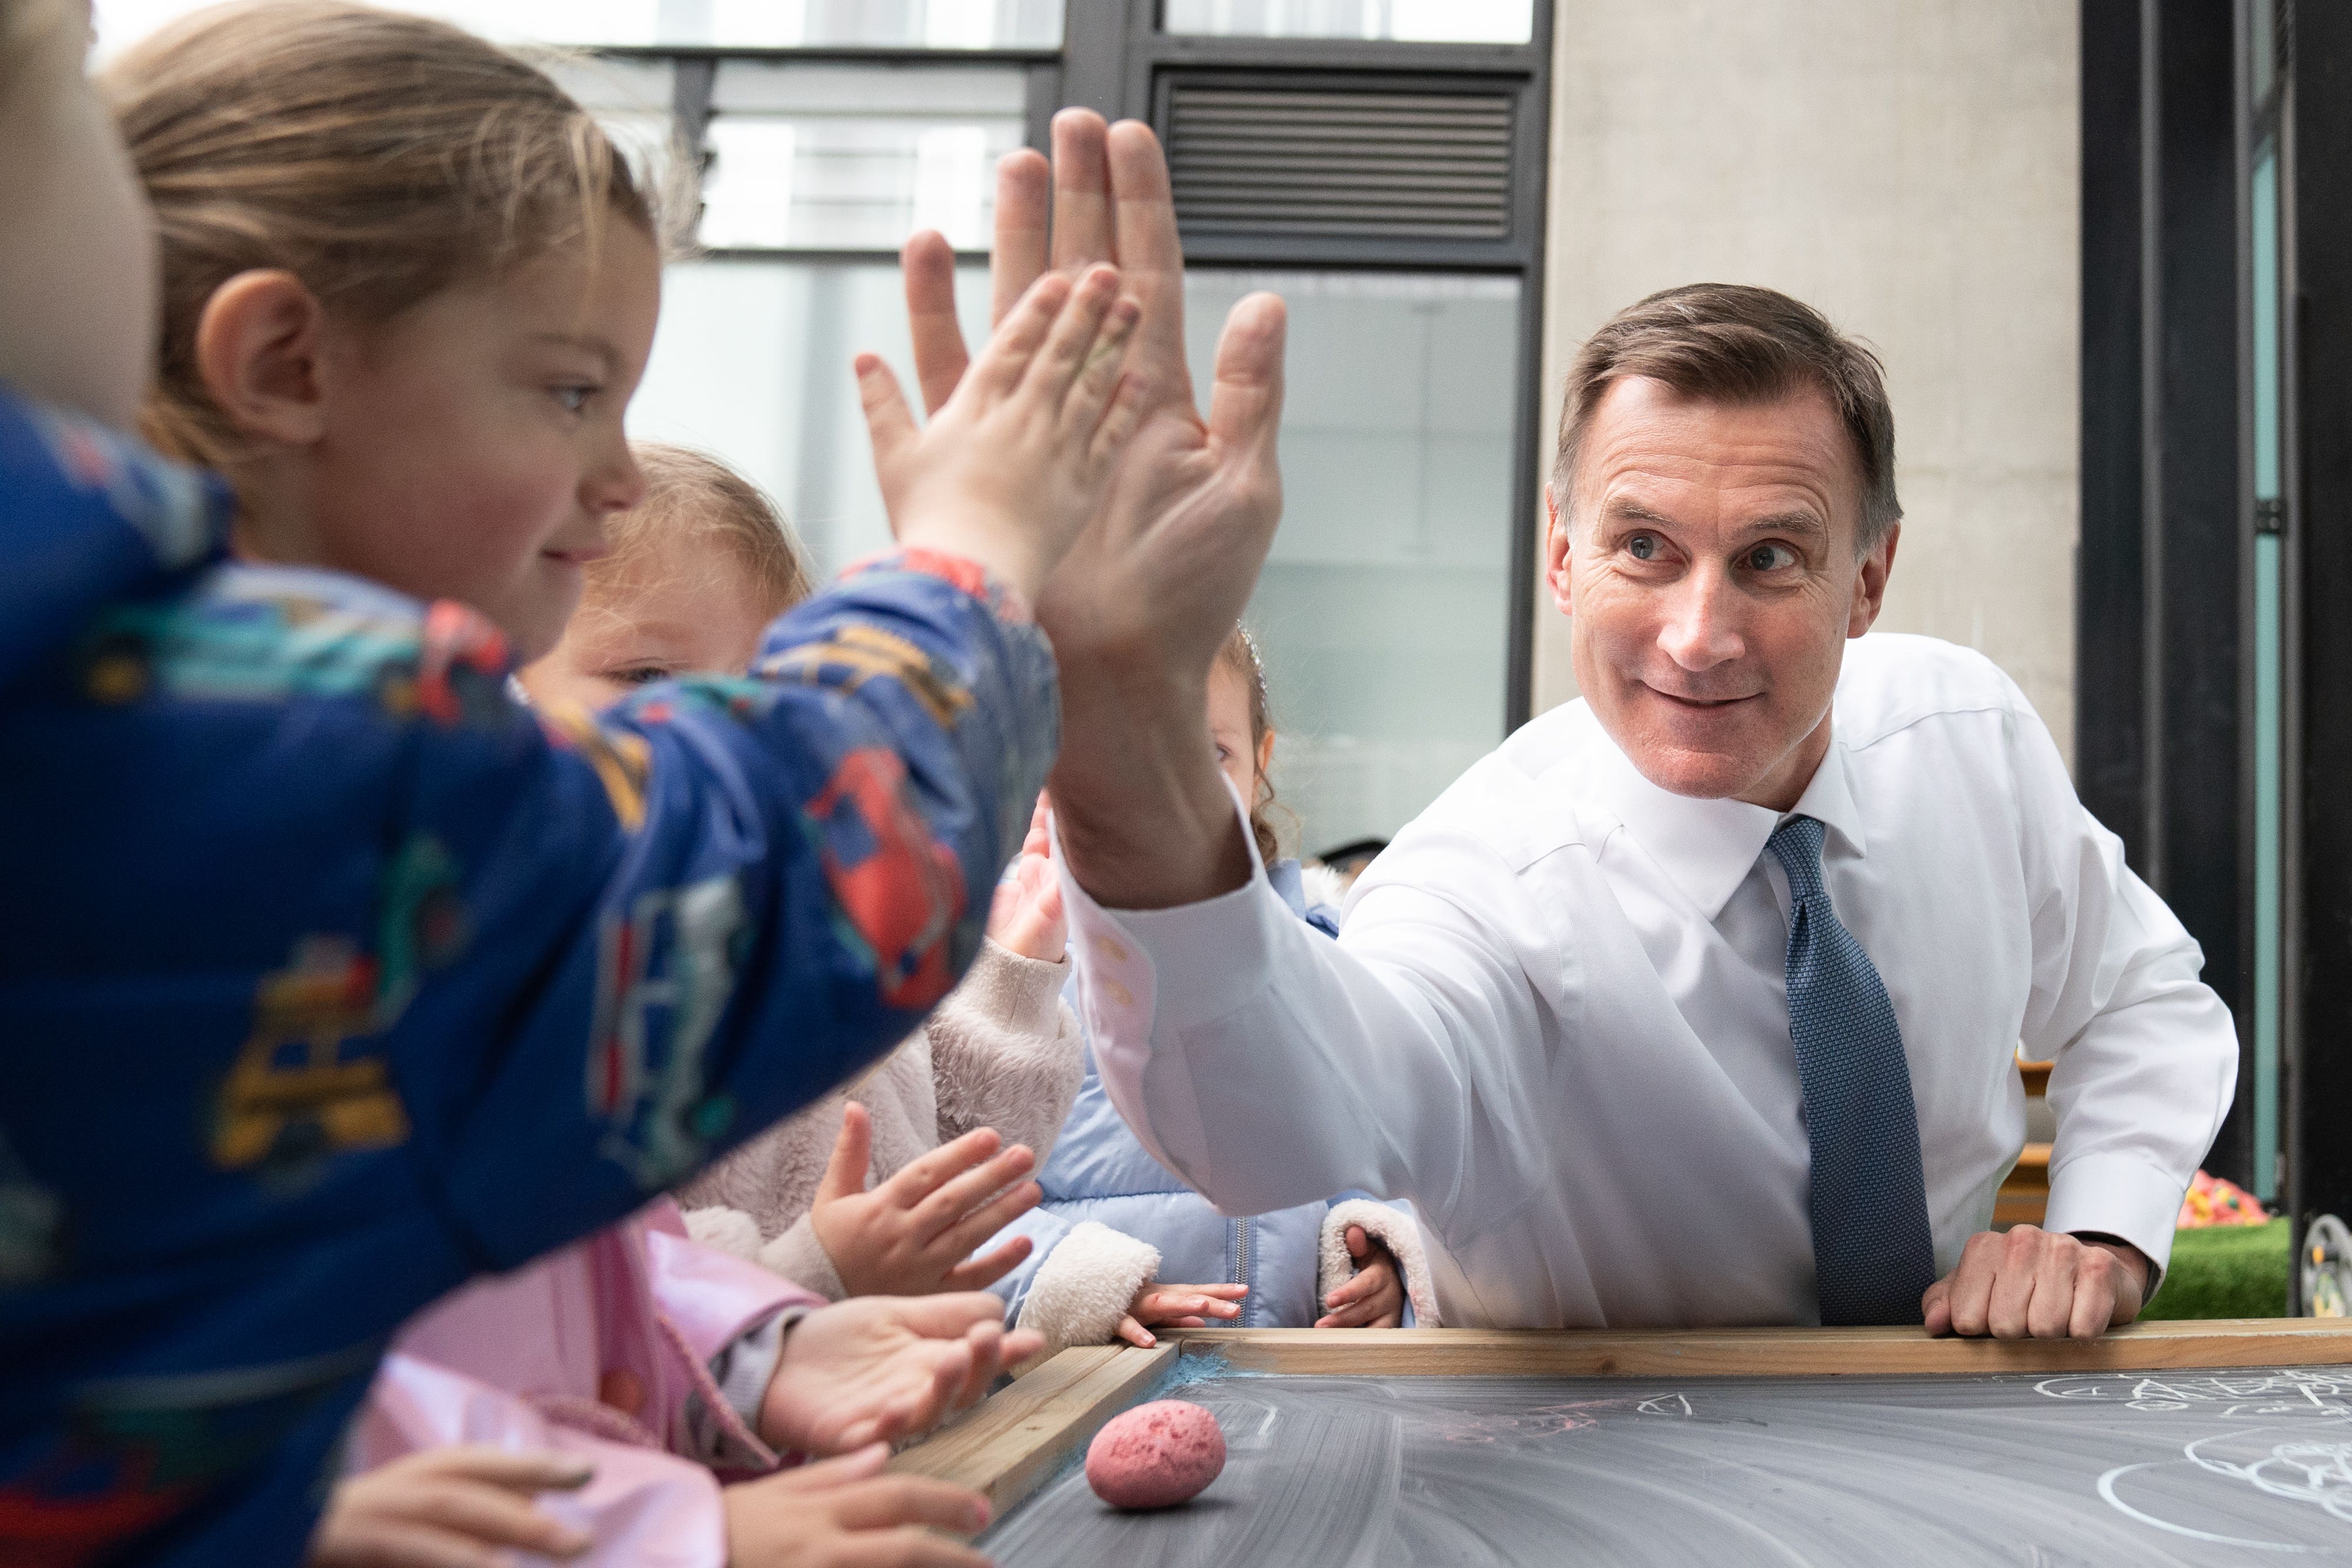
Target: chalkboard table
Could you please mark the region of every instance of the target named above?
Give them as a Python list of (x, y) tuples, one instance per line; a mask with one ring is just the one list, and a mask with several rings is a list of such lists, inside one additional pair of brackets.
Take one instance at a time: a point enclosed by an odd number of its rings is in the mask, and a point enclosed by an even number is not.
[[(2133, 1564), (2137, 1568), (2293, 1561), (2352, 1563), (2352, 1330), (2328, 1322), (2263, 1321), (2143, 1324), (2095, 1342), (2017, 1344), (1927, 1339), (1913, 1329), (1535, 1334), (1460, 1332), (1203, 1331), (1148, 1352), (1121, 1348), (1064, 1352), (896, 1463), (988, 1492), (1000, 1520), (982, 1542), (1003, 1566), (1430, 1563)], [(1122, 1515), (1095, 1500), (1074, 1464), (1087, 1437), (1121, 1407), (1171, 1392), (1214, 1410), (1229, 1441), (1226, 1472), (1194, 1503), (1160, 1514)]]

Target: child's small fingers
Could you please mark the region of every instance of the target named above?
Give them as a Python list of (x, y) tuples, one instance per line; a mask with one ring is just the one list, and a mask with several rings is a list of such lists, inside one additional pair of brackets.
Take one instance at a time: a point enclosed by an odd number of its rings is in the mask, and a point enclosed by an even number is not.
[(1157, 1343), (1155, 1337), (1131, 1315), (1122, 1315), (1117, 1329), (1118, 1335), (1139, 1348), (1152, 1349)]
[(455, 1483), (434, 1487), (420, 1496), (412, 1519), (488, 1544), (512, 1546), (547, 1555), (575, 1556), (591, 1543), (582, 1532), (537, 1510), (530, 1502), (499, 1486)]
[(993, 334), (976, 362), (968, 371), (959, 393), (970, 389), (974, 394), (992, 400), (1003, 397), (1018, 386), (1068, 301), (1072, 285), (1064, 274), (1048, 273), (1034, 283)]
[(1024, 385), (1050, 409), (1061, 407), (1089, 365), (1107, 320), (1118, 301), (1117, 271), (1108, 266), (1096, 266), (1082, 273), (1056, 317), (1043, 349), (1034, 357), (1024, 375)]
[(1131, 298), (1121, 298), (1110, 307), (1063, 398), (1063, 419), (1066, 427), (1081, 438), (1097, 425), (1114, 394), (1140, 314), (1140, 306)]
[(1122, 374), (1109, 404), (1097, 425), (1087, 456), (1098, 469), (1107, 469), (1136, 434), (1151, 397), (1151, 381), (1142, 372), (1130, 370)]
[(937, 1238), (934, 1244), (947, 1247), (954, 1256), (968, 1253), (1042, 1201), (1042, 1187), (1034, 1180), (1013, 1186), (956, 1224)]
[(895, 1206), (911, 1209), (949, 1180), (994, 1156), (1003, 1142), (994, 1128), (978, 1128), (913, 1160), (877, 1189)]
[(965, 1262), (949, 1272), (944, 1282), (946, 1288), (954, 1291), (971, 1291), (985, 1290), (1016, 1268), (1028, 1256), (1033, 1245), (1027, 1237), (1019, 1237), (991, 1252)]
[(991, 1197), (1028, 1175), (1035, 1166), (1035, 1155), (1024, 1145), (1016, 1145), (1001, 1151), (983, 1163), (941, 1185), (917, 1206), (913, 1216), (919, 1234), (929, 1239), (958, 1223)]

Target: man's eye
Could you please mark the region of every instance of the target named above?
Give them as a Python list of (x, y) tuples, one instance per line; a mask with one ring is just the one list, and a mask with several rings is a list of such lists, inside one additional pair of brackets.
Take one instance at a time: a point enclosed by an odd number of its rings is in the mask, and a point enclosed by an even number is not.
[(1633, 535), (1626, 542), (1626, 549), (1637, 559), (1646, 561), (1655, 559), (1660, 544), (1655, 536), (1643, 533)]
[(1751, 570), (1759, 571), (1770, 571), (1796, 563), (1797, 559), (1793, 551), (1782, 545), (1767, 543), (1754, 547), (1747, 555), (1747, 564)]

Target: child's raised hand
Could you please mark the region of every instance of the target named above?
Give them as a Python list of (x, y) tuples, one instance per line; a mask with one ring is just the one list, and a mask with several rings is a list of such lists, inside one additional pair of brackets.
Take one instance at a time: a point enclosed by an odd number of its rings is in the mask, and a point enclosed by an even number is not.
[(530, 1500), (542, 1490), (576, 1490), (593, 1477), (593, 1467), (572, 1456), (550, 1452), (514, 1452), (481, 1446), (451, 1446), (412, 1454), (336, 1484), (312, 1538), (307, 1562), (310, 1568), (493, 1568), (511, 1561), (509, 1549), (560, 1559), (577, 1557), (592, 1544), (587, 1535), (539, 1511)]
[(1149, 1327), (1206, 1328), (1209, 1318), (1230, 1319), (1240, 1316), (1240, 1302), (1247, 1294), (1248, 1285), (1238, 1282), (1206, 1284), (1158, 1284), (1147, 1281), (1137, 1292), (1116, 1331), (1120, 1337), (1139, 1347), (1150, 1348), (1157, 1343)]
[(1000, 1149), (1002, 1137), (991, 1128), (977, 1129), (918, 1158), (870, 1192), (864, 1189), (870, 1166), (871, 1122), (866, 1108), (853, 1102), (846, 1106), (843, 1129), (809, 1213), (810, 1222), (849, 1295), (917, 1295), (984, 1289), (1015, 1267), (1032, 1249), (1028, 1238), (1017, 1238), (982, 1258), (971, 1258), (973, 1249), (1040, 1201), (1043, 1189), (1024, 1177), (1036, 1161), (1024, 1145)]
[(983, 1396), (1000, 1372), (1042, 1348), (1044, 1337), (1034, 1331), (1004, 1331), (1002, 1301), (982, 1291), (918, 1298), (862, 1297), (819, 1309), (789, 1328), (762, 1401), (759, 1425), (763, 1438), (781, 1450), (824, 1455), (917, 1436)]
[(1400, 1327), (1405, 1298), (1400, 1269), (1386, 1247), (1370, 1238), (1362, 1227), (1350, 1225), (1347, 1229), (1344, 1241), (1359, 1272), (1326, 1297), (1326, 1305), (1332, 1310), (1314, 1324), (1315, 1328)]
[(1030, 958), (1058, 964), (1066, 954), (1067, 925), (1057, 874), (1051, 860), (1050, 802), (1042, 793), (1019, 857), (996, 886), (986, 934), (1003, 946)]
[(729, 1568), (988, 1568), (988, 1557), (933, 1531), (975, 1534), (989, 1521), (989, 1505), (980, 1494), (926, 1477), (884, 1475), (888, 1448), (877, 1442), (853, 1454), (785, 1469), (761, 1479), (724, 1488), (721, 1496), (726, 1518)]
[(1057, 273), (1040, 277), (1010, 312), (948, 401), (919, 431), (894, 375), (877, 355), (859, 355), (856, 371), (883, 495), (897, 538), (908, 548), (929, 548), (977, 559), (1034, 603), (1047, 574), (1104, 501), (1116, 459), (1139, 423), (1145, 389), (1140, 377), (1122, 374), (1126, 346), (1139, 319), (1139, 306), (1118, 296), (1118, 275), (1110, 267), (1094, 267), (1075, 280)]

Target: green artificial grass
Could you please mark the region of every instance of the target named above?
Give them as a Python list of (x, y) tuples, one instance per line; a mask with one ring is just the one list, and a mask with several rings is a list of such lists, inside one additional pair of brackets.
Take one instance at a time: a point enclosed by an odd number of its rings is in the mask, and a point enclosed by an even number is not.
[(2261, 1226), (2234, 1226), (2180, 1230), (2177, 1233), (2167, 1278), (2142, 1318), (2166, 1320), (2284, 1316), (2289, 1309), (2290, 1221), (2281, 1218)]

